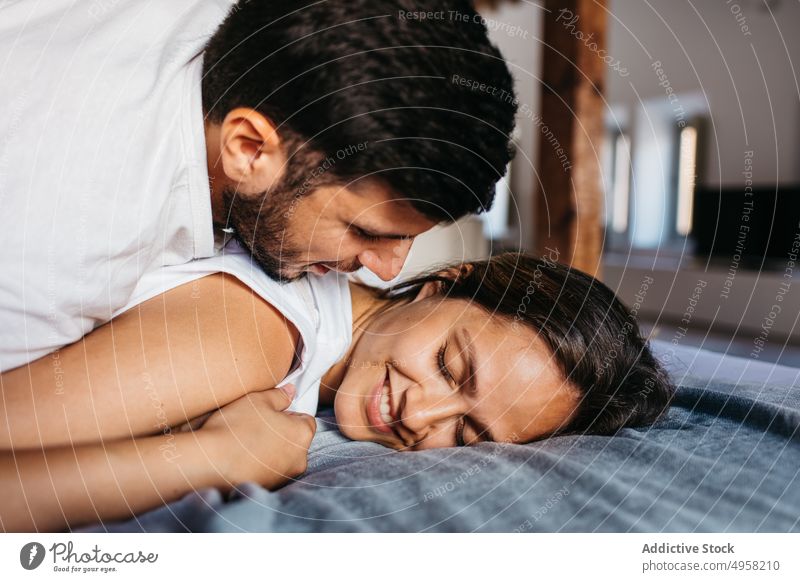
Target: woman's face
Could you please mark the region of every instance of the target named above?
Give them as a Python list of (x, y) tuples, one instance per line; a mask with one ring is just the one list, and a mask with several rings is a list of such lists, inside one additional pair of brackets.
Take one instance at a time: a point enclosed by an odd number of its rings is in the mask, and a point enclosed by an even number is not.
[(377, 442), (399, 450), (416, 450), (474, 444), (486, 441), (525, 443), (552, 432), (572, 416), (580, 397), (577, 389), (566, 382), (548, 348), (533, 330), (490, 315), (468, 301), (429, 296), (404, 305), (396, 305), (373, 319), (355, 345), (334, 404), (338, 427), (348, 438)]

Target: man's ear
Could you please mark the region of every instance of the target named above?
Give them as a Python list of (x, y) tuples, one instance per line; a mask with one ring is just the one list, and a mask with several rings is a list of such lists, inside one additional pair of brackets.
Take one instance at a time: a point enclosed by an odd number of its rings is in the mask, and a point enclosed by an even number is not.
[[(468, 276), (474, 269), (474, 265), (465, 262), (464, 264), (450, 267), (438, 272), (437, 275), (453, 281)], [(429, 281), (422, 285), (422, 286), (412, 301), (413, 304), (426, 298), (440, 293), (444, 284), (442, 281)]]
[(225, 116), (220, 129), (220, 154), (224, 172), (238, 193), (242, 195), (257, 195), (269, 190), (280, 180), (286, 165), (286, 157), (282, 143), (274, 125), (270, 120), (254, 109), (241, 107), (232, 110)]

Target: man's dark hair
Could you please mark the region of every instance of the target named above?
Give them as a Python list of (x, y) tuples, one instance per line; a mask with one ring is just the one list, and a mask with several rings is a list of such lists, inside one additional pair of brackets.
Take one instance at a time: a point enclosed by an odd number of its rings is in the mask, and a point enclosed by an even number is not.
[[(449, 221), (491, 208), (495, 184), (504, 174), (512, 153), (509, 144), (517, 106), (510, 73), (498, 50), (488, 40), (486, 27), (468, 0), (411, 1), (407, 0), (242, 0), (234, 6), (205, 48), (202, 89), (204, 113), (211, 122), (221, 122), (230, 110), (241, 106), (255, 109), (271, 120), (292, 155), (287, 173), (297, 184), (312, 168), (292, 168), (292, 163), (309, 167), (309, 151), (319, 159), (335, 158), (333, 169), (318, 177), (319, 184), (346, 183), (365, 178), (382, 181), (397, 198), (407, 198), (420, 213), (435, 221)], [(336, 155), (366, 141), (368, 147), (351, 155)]]
[(517, 326), (534, 330), (547, 344), (568, 382), (582, 393), (577, 411), (569, 422), (550, 435), (572, 433), (612, 434), (624, 427), (648, 425), (654, 422), (667, 410), (676, 388), (642, 336), (635, 317), (605, 284), (585, 273), (550, 259), (515, 253), (504, 253), (483, 261), (471, 262), (410, 280), (387, 291), (385, 295), (403, 299), (414, 298), (423, 284), (431, 281), (438, 282), (440, 294), (452, 299), (465, 300), (508, 322), (512, 330)]

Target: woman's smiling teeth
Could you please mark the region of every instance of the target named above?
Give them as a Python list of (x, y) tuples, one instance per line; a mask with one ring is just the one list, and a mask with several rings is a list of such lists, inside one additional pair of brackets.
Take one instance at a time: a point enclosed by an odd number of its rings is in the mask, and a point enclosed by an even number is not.
[(380, 410), (381, 418), (384, 423), (389, 424), (394, 421), (391, 415), (391, 409), (390, 402), (388, 381), (384, 383), (382, 390), (380, 404)]

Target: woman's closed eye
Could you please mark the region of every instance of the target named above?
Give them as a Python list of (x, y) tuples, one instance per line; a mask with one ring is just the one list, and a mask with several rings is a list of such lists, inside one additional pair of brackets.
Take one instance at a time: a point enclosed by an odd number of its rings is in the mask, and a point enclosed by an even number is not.
[[(452, 385), (456, 384), (455, 379), (447, 367), (445, 358), (447, 346), (446, 342), (440, 348), (437, 353), (436, 364), (439, 369), (440, 373), (445, 380)], [(463, 434), (465, 426), (465, 417), (461, 415), (456, 423), (455, 438), (456, 446), (461, 447), (465, 446), (465, 443), (463, 439)]]
[(460, 416), (456, 424), (455, 441), (457, 447), (462, 447), (466, 445), (463, 439), (463, 435), (465, 426), (465, 416)]
[(445, 357), (447, 346), (445, 342), (438, 351), (436, 359), (436, 364), (442, 377), (450, 384), (455, 384), (455, 378), (449, 370), (446, 364)]

